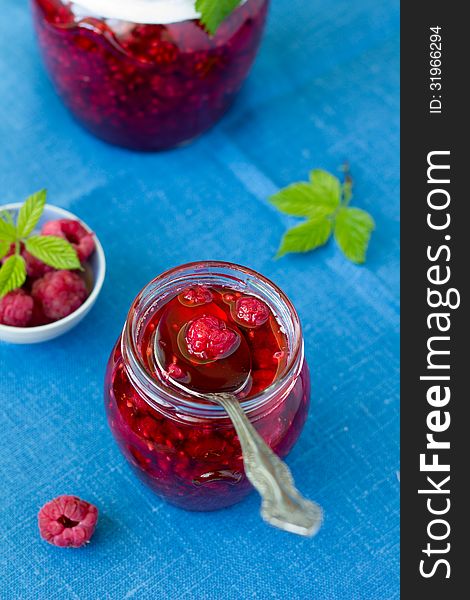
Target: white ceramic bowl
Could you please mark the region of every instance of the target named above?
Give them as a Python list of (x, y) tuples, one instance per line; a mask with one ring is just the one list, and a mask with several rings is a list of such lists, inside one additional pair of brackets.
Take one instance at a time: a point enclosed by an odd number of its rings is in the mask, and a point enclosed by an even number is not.
[[(102, 287), (105, 278), (106, 264), (104, 252), (99, 240), (94, 235), (96, 250), (88, 261), (93, 273), (93, 288), (87, 299), (76, 311), (64, 318), (49, 324), (33, 327), (13, 327), (0, 324), (0, 341), (18, 344), (32, 344), (47, 341), (66, 333), (78, 324), (90, 310), (96, 301)], [(92, 231), (86, 224), (73, 214), (61, 208), (52, 205), (46, 204), (45, 208), (38, 226), (39, 229), (45, 222), (63, 218), (77, 220), (90, 232)], [(21, 203), (13, 203), (4, 206), (0, 206), (0, 210), (9, 210), (14, 211), (20, 209)]]

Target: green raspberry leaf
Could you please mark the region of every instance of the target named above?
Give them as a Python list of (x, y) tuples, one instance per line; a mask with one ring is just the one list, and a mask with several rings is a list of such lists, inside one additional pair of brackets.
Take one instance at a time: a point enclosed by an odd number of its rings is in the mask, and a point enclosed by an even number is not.
[(26, 267), (24, 259), (18, 255), (13, 255), (7, 258), (0, 269), (0, 298), (1, 298), (11, 291), (21, 287), (26, 279)]
[(372, 231), (375, 227), (374, 221), (370, 214), (363, 210), (356, 208), (342, 208), (338, 213), (336, 219), (334, 232), (335, 238), (340, 248), (348, 259), (357, 264), (361, 264), (365, 262), (367, 250)]
[(46, 200), (46, 190), (43, 189), (29, 196), (24, 203), (19, 211), (17, 221), (17, 234), (20, 239), (24, 238), (30, 235), (36, 226), (43, 212)]
[(200, 20), (205, 27), (209, 34), (214, 35), (222, 21), (231, 14), (236, 7), (240, 5), (242, 0), (196, 0), (195, 8), (201, 15)]
[(311, 183), (316, 190), (318, 194), (324, 197), (337, 199), (336, 205), (340, 203), (342, 189), (339, 179), (323, 169), (316, 169), (311, 171), (309, 175)]
[(25, 241), (26, 250), (34, 256), (46, 264), (56, 269), (64, 269), (68, 270), (81, 269), (81, 265), (74, 247), (66, 240), (62, 238), (54, 236), (33, 236)]
[(10, 248), (11, 245), (10, 242), (0, 240), (0, 260), (4, 258), (8, 252)]
[(17, 237), (16, 226), (15, 228), (14, 224), (0, 217), (0, 241), (10, 243), (16, 241)]
[(0, 212), (0, 219), (2, 219), (6, 222), (14, 226), (15, 226), (13, 217), (10, 211), (5, 209), (2, 209)]
[(269, 198), (270, 202), (280, 211), (289, 215), (308, 218), (306, 221), (288, 230), (282, 240), (277, 256), (278, 257), (290, 252), (307, 252), (325, 244), (331, 235), (333, 227), (338, 245), (348, 259), (355, 263), (360, 264), (365, 262), (367, 248), (375, 225), (372, 217), (365, 211), (348, 206), (352, 198), (353, 181), (351, 177), (348, 164), (343, 166), (344, 178), (343, 183), (335, 176), (321, 169), (315, 169), (310, 172), (310, 183), (302, 182), (291, 184)]
[(340, 194), (331, 189), (305, 182), (298, 182), (290, 185), (282, 189), (277, 193), (270, 197), (270, 202), (280, 211), (289, 215), (316, 218), (334, 213), (340, 202)]
[(281, 257), (287, 253), (296, 252), (307, 252), (325, 244), (328, 240), (332, 231), (332, 224), (330, 220), (326, 218), (319, 218), (307, 221), (288, 230), (282, 239), (281, 244), (276, 257)]

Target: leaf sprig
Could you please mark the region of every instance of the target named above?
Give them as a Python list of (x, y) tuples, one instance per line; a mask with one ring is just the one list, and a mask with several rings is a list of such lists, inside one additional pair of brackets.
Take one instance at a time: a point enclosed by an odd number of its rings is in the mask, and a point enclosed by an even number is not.
[(222, 22), (241, 4), (242, 0), (196, 0), (195, 5), (196, 9), (200, 14), (200, 20), (210, 35), (214, 35)]
[(302, 217), (308, 219), (289, 229), (282, 238), (277, 257), (296, 252), (307, 252), (326, 244), (333, 233), (339, 247), (348, 259), (357, 264), (364, 264), (371, 234), (375, 226), (372, 216), (364, 210), (349, 206), (352, 196), (352, 180), (347, 167), (344, 167), (345, 177), (342, 184), (337, 177), (321, 169), (311, 170), (310, 181), (293, 183), (269, 198), (270, 202), (282, 212), (291, 216)]
[(81, 269), (81, 265), (74, 247), (66, 240), (60, 237), (52, 236), (31, 235), (34, 231), (43, 212), (46, 200), (46, 190), (40, 190), (26, 199), (17, 214), (16, 223), (10, 212), (5, 210), (0, 212), (0, 261), (9, 254), (0, 267), (0, 298), (20, 287), (25, 283), (27, 275), (25, 260), (21, 254), (23, 246), (30, 254), (44, 263), (56, 269)]

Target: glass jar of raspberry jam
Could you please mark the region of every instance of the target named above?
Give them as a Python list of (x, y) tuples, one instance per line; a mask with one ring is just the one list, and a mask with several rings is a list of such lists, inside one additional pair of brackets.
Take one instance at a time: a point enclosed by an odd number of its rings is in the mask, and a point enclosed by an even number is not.
[[(296, 311), (284, 293), (265, 277), (247, 268), (224, 262), (199, 262), (175, 268), (157, 277), (143, 289), (132, 304), (122, 334), (110, 356), (105, 381), (105, 402), (109, 425), (122, 452), (140, 478), (162, 498), (185, 509), (206, 511), (229, 506), (241, 500), (252, 488), (244, 473), (241, 448), (235, 431), (223, 407), (202, 399), (200, 392), (223, 392), (229, 380), (240, 389), (236, 394), (254, 426), (273, 450), (282, 458), (290, 451), (299, 436), (307, 416), (310, 394), (310, 377), (304, 354), (301, 327)], [(161, 357), (156, 368), (155, 353), (162, 350)]]
[(157, 150), (179, 145), (192, 139), (213, 125), (229, 107), (247, 75), (257, 52), (265, 21), (269, 0), (245, 0), (220, 26), (215, 35), (208, 35), (198, 19), (194, 0), (31, 0), (36, 30), (45, 63), (57, 91), (73, 114), (88, 130), (108, 142), (139, 150)]

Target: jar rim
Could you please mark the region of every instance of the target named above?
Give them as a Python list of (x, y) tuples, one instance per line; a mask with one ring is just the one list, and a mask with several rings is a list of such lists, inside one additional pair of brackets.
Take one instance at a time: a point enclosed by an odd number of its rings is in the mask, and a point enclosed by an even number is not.
[[(195, 261), (166, 270), (144, 286), (132, 303), (128, 313), (122, 336), (122, 357), (129, 362), (138, 381), (129, 373), (130, 377), (137, 386), (142, 385), (147, 393), (153, 392), (158, 398), (162, 397), (172, 405), (185, 408), (199, 415), (226, 416), (225, 410), (220, 405), (198, 402), (197, 397), (185, 393), (177, 388), (168, 386), (151, 375), (145, 365), (137, 346), (136, 328), (146, 315), (140, 314), (141, 309), (139, 305), (146, 293), (162, 283), (172, 281), (173, 276), (191, 273), (196, 276), (204, 274), (208, 278), (222, 276), (233, 281), (235, 277), (221, 274), (223, 270), (234, 272), (251, 279), (250, 281), (259, 283), (271, 292), (271, 301), (275, 298), (283, 305), (291, 320), (290, 325), (292, 341), (289, 345), (289, 356), (281, 374), (264, 390), (239, 402), (246, 413), (251, 413), (269, 403), (272, 398), (285, 388), (288, 393), (298, 377), (291, 375), (299, 375), (303, 362), (304, 354), (302, 330), (299, 317), (294, 306), (286, 294), (274, 282), (252, 269), (232, 262), (220, 261)], [(153, 307), (158, 297), (155, 289), (153, 289), (152, 303)], [(281, 320), (281, 326), (287, 325)], [(276, 319), (281, 317), (276, 313)]]

